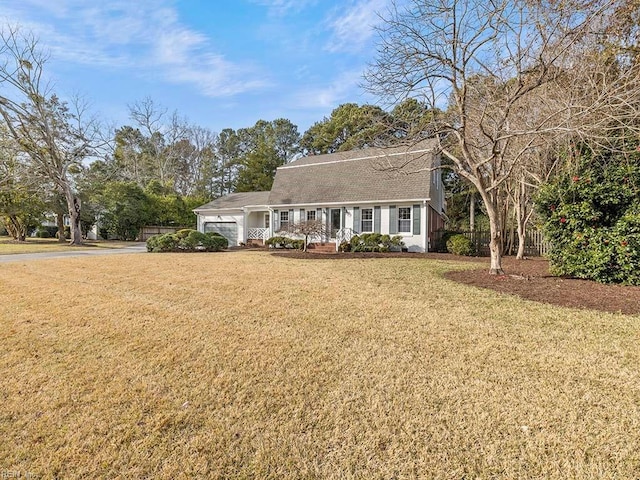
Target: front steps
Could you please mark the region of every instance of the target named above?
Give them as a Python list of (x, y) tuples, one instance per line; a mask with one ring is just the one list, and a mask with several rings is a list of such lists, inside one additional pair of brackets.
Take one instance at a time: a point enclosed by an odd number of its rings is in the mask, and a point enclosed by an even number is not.
[(327, 242), (328, 243), (310, 243), (307, 247), (307, 251), (315, 253), (336, 253), (336, 244)]

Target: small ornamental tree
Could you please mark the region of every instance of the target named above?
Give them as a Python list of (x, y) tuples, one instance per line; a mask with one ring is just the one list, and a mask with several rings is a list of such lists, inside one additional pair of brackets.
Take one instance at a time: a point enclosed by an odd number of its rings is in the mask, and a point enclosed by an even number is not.
[(620, 283), (640, 285), (640, 152), (627, 156), (611, 154), (594, 155), (583, 151), (575, 170), (566, 173), (541, 188), (537, 197), (537, 211), (543, 221), (544, 234), (551, 245), (549, 256), (551, 273), (599, 281), (605, 283)]
[(306, 220), (290, 224), (288, 228), (284, 230), (286, 232), (294, 236), (302, 236), (304, 239), (303, 252), (307, 252), (307, 247), (310, 238), (322, 238), (326, 233), (326, 226), (321, 220)]

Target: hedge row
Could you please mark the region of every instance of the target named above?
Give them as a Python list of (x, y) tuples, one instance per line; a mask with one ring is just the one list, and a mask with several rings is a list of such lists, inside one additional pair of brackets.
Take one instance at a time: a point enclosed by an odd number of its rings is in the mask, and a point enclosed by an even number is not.
[(146, 245), (148, 252), (213, 252), (228, 248), (228, 240), (218, 233), (214, 232), (203, 233), (192, 229), (183, 229), (173, 234), (169, 233), (165, 234), (154, 235), (147, 240)]
[(386, 234), (372, 233), (366, 233), (359, 235), (354, 235), (349, 242), (342, 242), (340, 246), (340, 251), (347, 252), (347, 251), (356, 252), (388, 252), (392, 250), (400, 251), (405, 246), (401, 236), (397, 235), (392, 237)]
[(275, 236), (266, 240), (265, 244), (272, 248), (298, 249), (301, 250), (304, 248), (304, 240), (300, 239), (293, 239), (283, 236)]

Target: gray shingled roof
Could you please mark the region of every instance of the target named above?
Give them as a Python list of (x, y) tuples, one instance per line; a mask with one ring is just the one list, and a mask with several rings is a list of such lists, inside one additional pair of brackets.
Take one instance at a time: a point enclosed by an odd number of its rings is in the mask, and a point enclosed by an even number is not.
[(213, 209), (238, 209), (245, 206), (256, 205), (267, 205), (270, 192), (266, 191), (267, 192), (246, 192), (230, 194), (216, 199), (195, 209), (195, 211)]
[(373, 148), (323, 155), (305, 157), (278, 168), (268, 201), (268, 205), (306, 204), (321, 203), (419, 199), (426, 199), (430, 197), (430, 170), (433, 161), (436, 144), (435, 140), (427, 140), (410, 147), (406, 146), (386, 149)]

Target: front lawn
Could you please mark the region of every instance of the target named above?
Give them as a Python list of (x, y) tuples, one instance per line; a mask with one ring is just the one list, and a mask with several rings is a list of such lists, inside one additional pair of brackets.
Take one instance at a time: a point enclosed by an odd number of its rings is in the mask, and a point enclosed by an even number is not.
[(639, 478), (640, 470), (640, 318), (538, 304), (444, 280), (441, 273), (463, 264), (411, 258), (312, 260), (277, 257), (257, 250), (208, 254), (146, 254), (54, 259), (3, 265), (0, 280), (0, 401), (0, 471), (31, 473), (41, 478), (452, 478)]
[(0, 236), (0, 255), (28, 253), (36, 253), (62, 251), (66, 251), (72, 248), (122, 248), (131, 245), (131, 242), (109, 241), (87, 241), (80, 247), (70, 247), (68, 243), (59, 243), (57, 239), (53, 238), (46, 239), (36, 238), (27, 238), (25, 242), (15, 242), (10, 237), (4, 236)]

